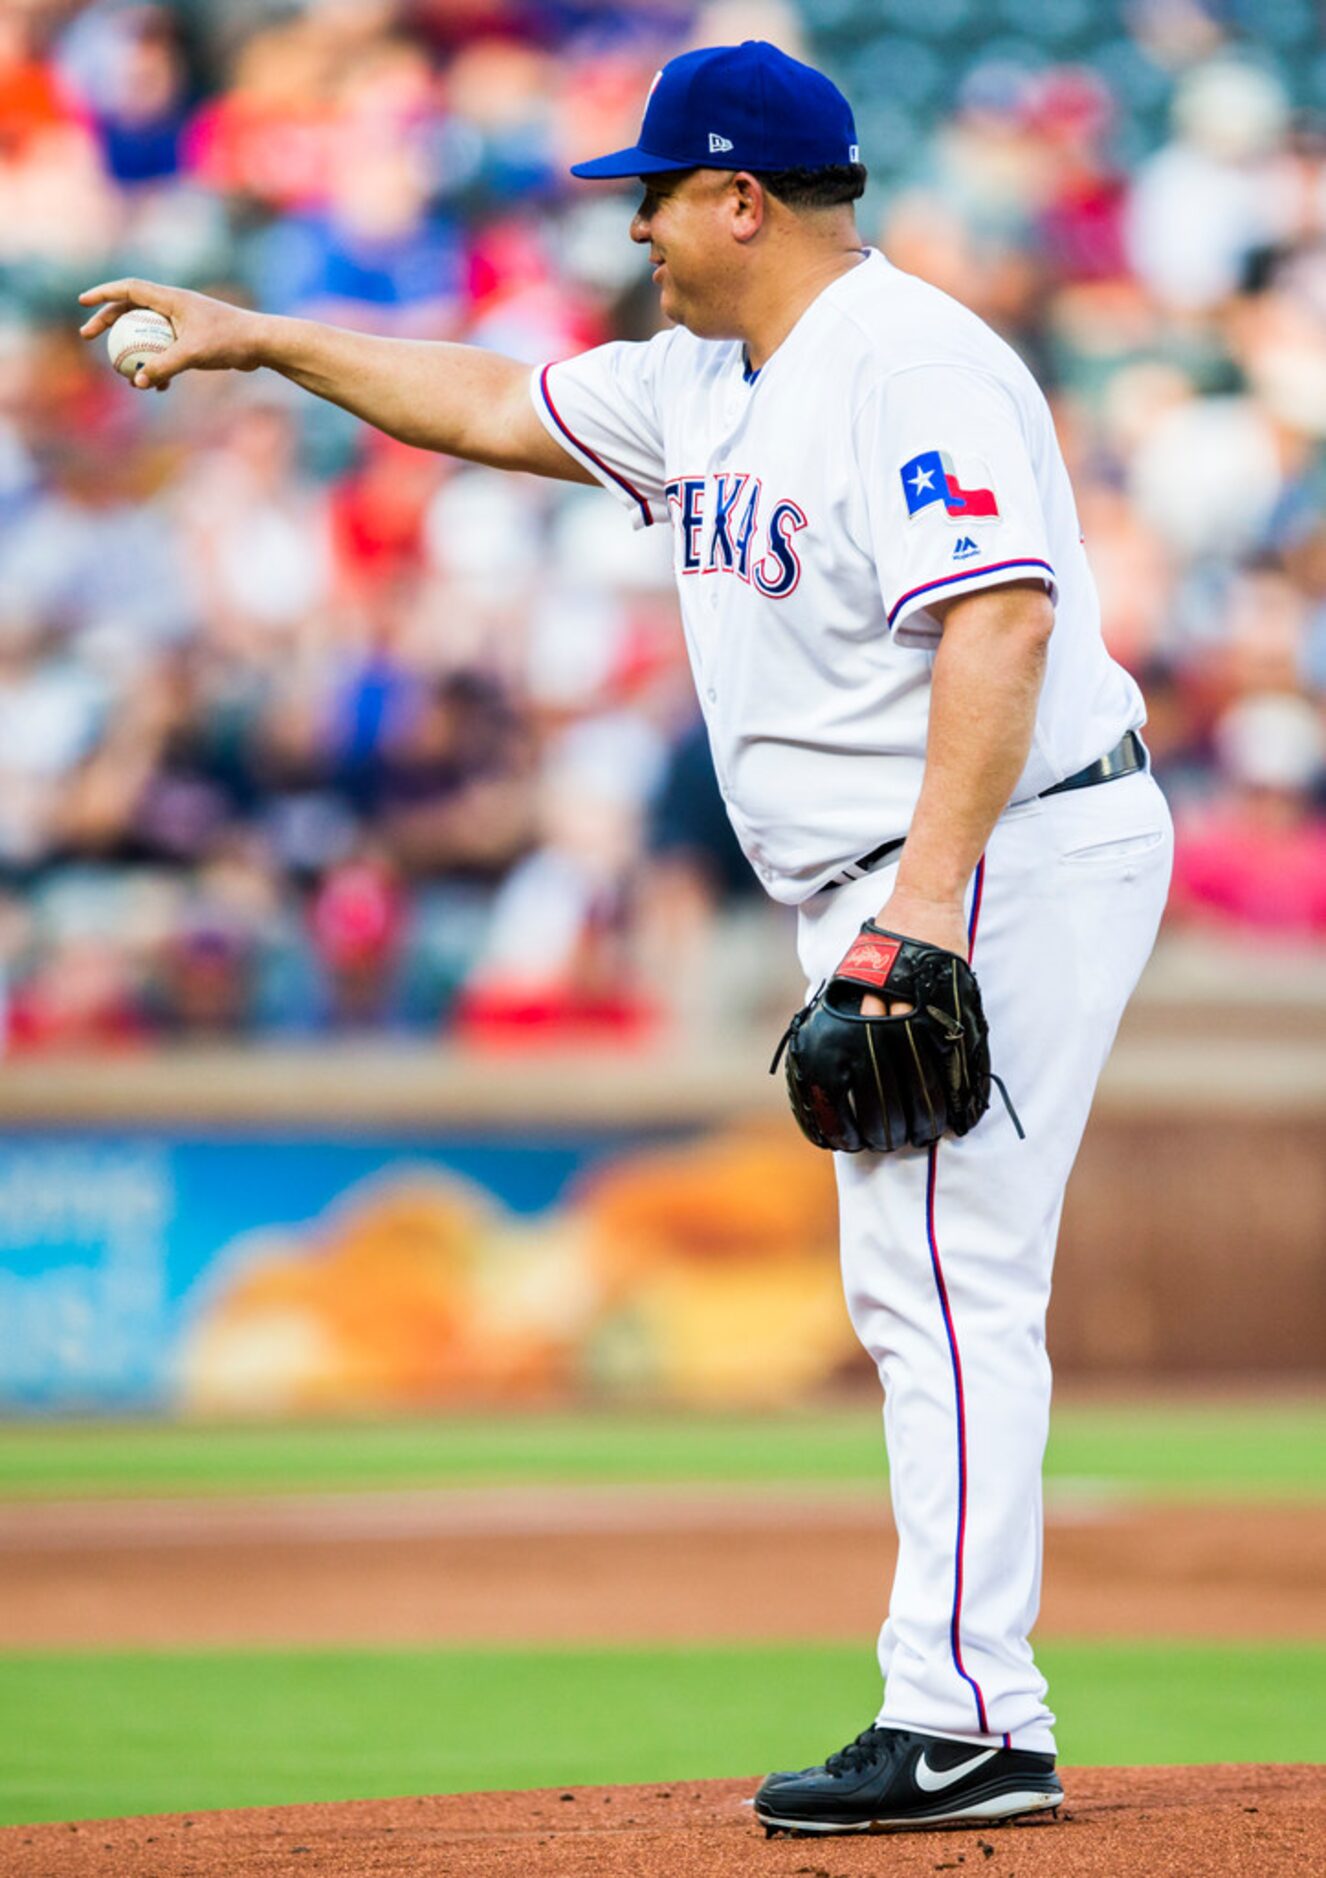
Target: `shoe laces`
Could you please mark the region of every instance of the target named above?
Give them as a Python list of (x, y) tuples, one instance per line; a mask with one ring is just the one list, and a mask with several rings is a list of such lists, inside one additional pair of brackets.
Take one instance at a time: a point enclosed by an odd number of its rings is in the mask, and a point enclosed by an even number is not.
[(888, 1732), (873, 1723), (842, 1749), (829, 1756), (825, 1764), (826, 1771), (834, 1776), (860, 1772), (878, 1763), (886, 1755), (889, 1737)]

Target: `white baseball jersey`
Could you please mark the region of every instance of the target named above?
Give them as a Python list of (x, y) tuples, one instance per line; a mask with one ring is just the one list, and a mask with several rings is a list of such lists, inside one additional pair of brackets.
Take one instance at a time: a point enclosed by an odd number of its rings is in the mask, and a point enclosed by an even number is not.
[(1170, 835), (1163, 797), (1145, 772), (1041, 801), (1040, 792), (1106, 753), (1145, 716), (1136, 686), (1107, 655), (1070, 487), (1044, 399), (1017, 355), (968, 310), (873, 253), (818, 296), (757, 376), (745, 372), (742, 347), (671, 330), (647, 344), (613, 344), (543, 371), (533, 389), (543, 423), (647, 525), (670, 517), (686, 636), (722, 788), (736, 832), (772, 896), (801, 904), (797, 935), (808, 986), (823, 981), (891, 889), (898, 859), (828, 895), (815, 889), (871, 848), (907, 833), (923, 774), (938, 598), (1027, 577), (1043, 581), (1057, 605), (1031, 757), (968, 889), (968, 931), (998, 1068), (1024, 1118), (1025, 1143), (997, 1103), (971, 1133), (919, 1153), (837, 1155), (844, 1285), (852, 1320), (882, 1379), (899, 1560), (879, 1653), (886, 1684), (880, 1723), (1052, 1754), (1054, 1720), (1029, 1642), (1040, 1586), (1040, 1475), (1050, 1392), (1044, 1321), (1063, 1189), (1119, 1015), (1155, 936), (1169, 871)]
[(861, 263), (821, 292), (758, 374), (748, 374), (739, 341), (704, 341), (677, 327), (645, 343), (610, 343), (534, 374), (531, 393), (545, 427), (626, 505), (639, 527), (671, 519), (683, 625), (721, 789), (739, 840), (772, 897), (798, 904), (867, 850), (907, 833), (923, 773), (932, 659), (940, 628), (928, 608), (934, 600), (1017, 579), (1043, 579), (1057, 608), (1031, 755), (1012, 799), (1022, 801), (1100, 757), (1145, 716), (1137, 686), (1107, 654), (1071, 489), (1044, 397), (1016, 353), (970, 310), (868, 249)]

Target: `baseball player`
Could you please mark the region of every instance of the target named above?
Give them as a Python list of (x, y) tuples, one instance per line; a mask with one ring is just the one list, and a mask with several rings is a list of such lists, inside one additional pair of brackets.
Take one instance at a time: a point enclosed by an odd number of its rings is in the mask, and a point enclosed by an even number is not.
[(644, 191), (629, 232), (648, 251), (669, 328), (645, 344), (613, 343), (538, 370), (465, 346), (389, 340), (234, 309), (186, 292), (123, 279), (88, 291), (90, 338), (134, 304), (167, 314), (178, 337), (134, 382), (162, 387), (184, 369), (268, 367), (407, 442), (483, 463), (606, 487), (639, 527), (670, 525), (685, 634), (720, 786), (741, 845), (771, 896), (796, 907), (809, 1002), (792, 1023), (786, 1058), (793, 1106), (809, 1137), (837, 1151), (844, 1285), (853, 1323), (880, 1372), (900, 1557), (878, 1649), (885, 1690), (877, 1720), (823, 1765), (766, 1779), (755, 1812), (770, 1831), (829, 1833), (1008, 1818), (1059, 1804), (1052, 1715), (1030, 1645), (1041, 1572), (1041, 1469), (1051, 1390), (1043, 1327), (1062, 1198), (1102, 1064), (1159, 924), (1171, 865), (1171, 825), (1137, 733), (1145, 718), (1137, 687), (1106, 653), (1073, 497), (1045, 400), (1017, 355), (972, 313), (860, 243), (852, 206), (865, 184), (850, 105), (826, 78), (761, 41), (685, 53), (654, 79), (636, 146), (575, 167), (581, 177), (639, 177)]

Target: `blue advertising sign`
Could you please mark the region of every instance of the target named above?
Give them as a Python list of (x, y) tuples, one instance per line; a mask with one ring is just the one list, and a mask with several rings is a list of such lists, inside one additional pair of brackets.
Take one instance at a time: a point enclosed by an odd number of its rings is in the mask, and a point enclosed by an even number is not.
[(699, 1404), (747, 1403), (831, 1377), (854, 1349), (837, 1278), (834, 1185), (825, 1157), (789, 1146), (786, 1128), (737, 1122), (707, 1130), (455, 1137), (96, 1132), (10, 1134), (0, 1141), (0, 1413), (183, 1412), (229, 1416), (396, 1410), (622, 1391)]

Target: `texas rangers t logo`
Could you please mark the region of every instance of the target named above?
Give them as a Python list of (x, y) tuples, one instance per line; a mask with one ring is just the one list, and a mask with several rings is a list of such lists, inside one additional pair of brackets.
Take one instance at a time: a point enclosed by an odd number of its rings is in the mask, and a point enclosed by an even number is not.
[[(920, 453), (904, 465), (900, 472), (909, 518), (938, 501), (942, 501), (948, 515), (956, 519), (971, 520), (998, 518), (999, 512), (993, 489), (987, 486), (962, 487), (952, 458), (946, 451), (931, 450)], [(983, 471), (985, 466), (971, 465)]]

